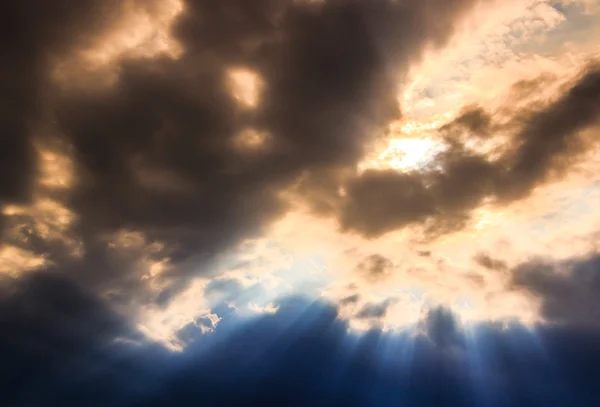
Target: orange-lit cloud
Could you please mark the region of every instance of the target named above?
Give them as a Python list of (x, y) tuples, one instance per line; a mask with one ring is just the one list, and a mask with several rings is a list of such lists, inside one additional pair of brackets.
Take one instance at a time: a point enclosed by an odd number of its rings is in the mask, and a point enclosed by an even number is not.
[(232, 68), (227, 70), (227, 77), (228, 85), (232, 94), (236, 101), (246, 108), (255, 108), (258, 106), (260, 99), (261, 89), (264, 85), (259, 75), (251, 70), (243, 68)]
[(53, 73), (54, 79), (63, 87), (75, 87), (82, 85), (89, 90), (98, 86), (106, 86), (115, 82), (119, 74), (118, 64), (122, 59), (131, 58), (152, 58), (162, 56), (177, 58), (182, 52), (181, 45), (171, 36), (171, 26), (182, 11), (184, 6), (180, 0), (164, 0), (153, 2), (142, 2), (134, 0), (125, 0), (119, 6), (119, 10), (112, 12), (118, 17), (103, 31), (82, 48), (78, 48), (68, 55), (62, 55), (60, 60), (56, 63)]

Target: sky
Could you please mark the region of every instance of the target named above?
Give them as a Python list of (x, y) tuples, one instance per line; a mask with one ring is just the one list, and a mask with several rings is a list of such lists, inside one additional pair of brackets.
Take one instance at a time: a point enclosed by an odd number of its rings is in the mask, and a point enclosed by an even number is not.
[(600, 138), (600, 6), (596, 0), (8, 0), (0, 4), (0, 406), (35, 406), (595, 406), (600, 405)]

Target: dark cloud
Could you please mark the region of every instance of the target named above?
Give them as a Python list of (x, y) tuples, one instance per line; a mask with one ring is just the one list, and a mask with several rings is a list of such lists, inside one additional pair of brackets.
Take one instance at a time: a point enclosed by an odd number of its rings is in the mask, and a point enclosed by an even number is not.
[[(346, 229), (355, 230), (367, 236), (375, 236), (416, 223), (424, 224), (429, 235), (433, 236), (460, 228), (469, 220), (470, 211), (477, 207), (484, 199), (489, 198), (499, 204), (505, 203), (528, 196), (535, 187), (551, 178), (564, 174), (575, 160), (595, 142), (580, 137), (579, 132), (597, 124), (600, 117), (600, 70), (593, 64), (560, 98), (543, 109), (532, 113), (527, 112), (525, 120), (519, 114), (515, 114), (515, 120), (522, 122), (510, 142), (511, 147), (499, 158), (494, 161), (466, 150), (460, 142), (451, 138), (449, 149), (436, 157), (435, 167), (423, 173), (369, 170), (348, 183), (346, 200), (341, 204), (340, 215), (342, 226)], [(474, 133), (485, 133), (490, 126), (488, 114), (477, 108), (466, 113), (440, 131), (446, 134), (464, 126)]]
[(386, 279), (390, 274), (394, 266), (391, 260), (379, 254), (374, 254), (367, 257), (357, 265), (357, 271), (366, 279), (372, 281), (380, 281)]
[(355, 318), (362, 319), (380, 319), (384, 317), (387, 313), (390, 306), (391, 306), (398, 301), (394, 298), (390, 298), (378, 303), (371, 303), (365, 304), (361, 310), (355, 315)]
[(0, 290), (0, 328), (3, 333), (0, 343), (0, 354), (4, 362), (0, 371), (1, 386), (0, 401), (5, 405), (16, 405), (14, 398), (21, 398), (25, 406), (34, 386), (46, 391), (103, 371), (108, 362), (101, 355), (114, 359), (116, 355), (104, 353), (115, 344), (117, 338), (144, 343), (141, 335), (130, 328), (128, 322), (113, 312), (106, 303), (87, 290), (80, 287), (54, 270), (45, 270), (30, 274), (19, 279), (5, 279)]
[(490, 163), (483, 158), (460, 150), (440, 154), (440, 163), (445, 163), (444, 171), (426, 174), (414, 173), (399, 173), (393, 170), (381, 171), (369, 170), (351, 182), (347, 189), (347, 198), (341, 213), (342, 224), (345, 229), (356, 230), (367, 236), (375, 236), (416, 223), (430, 224), (432, 233), (437, 230), (446, 231), (462, 227), (467, 217), (465, 212), (475, 207), (488, 195), (494, 191), (494, 181), (497, 177), (498, 170)]
[(49, 80), (53, 63), (71, 50), (84, 44), (107, 29), (116, 17), (114, 13), (120, 11), (119, 2), (113, 1), (84, 0), (74, 3), (67, 0), (59, 0), (50, 5), (44, 1), (26, 0), (21, 2), (4, 2), (0, 7), (0, 59), (2, 67), (0, 71), (0, 89), (3, 101), (0, 106), (0, 202), (19, 202), (27, 200), (30, 196), (30, 187), (36, 172), (36, 159), (31, 140), (44, 128), (42, 120), (49, 117), (46, 104), (49, 99)]
[(521, 265), (513, 270), (512, 283), (515, 288), (522, 290), (538, 298), (541, 303), (541, 316), (551, 323), (573, 325), (596, 329), (600, 329), (600, 256), (596, 255), (590, 258), (560, 263), (538, 262), (533, 262)]
[(209, 316), (197, 318), (179, 330), (178, 330), (176, 335), (179, 340), (187, 346), (199, 339), (203, 339), (199, 335), (214, 331), (217, 327), (220, 320), (219, 318), (215, 316), (211, 318)]
[(360, 295), (356, 294), (343, 298), (343, 299), (339, 301), (340, 305), (354, 304), (356, 304), (360, 298)]
[(508, 269), (507, 265), (504, 261), (492, 257), (486, 253), (479, 253), (474, 257), (474, 261), (479, 265), (487, 269), (491, 270), (500, 271), (504, 271)]
[(391, 169), (387, 171), (368, 171), (350, 185), (347, 191), (349, 197), (342, 216), (342, 224), (348, 228), (358, 230), (365, 235), (372, 236), (402, 227), (409, 223), (422, 221), (434, 213), (433, 203), (425, 187), (418, 178), (412, 175), (399, 174)]
[(538, 92), (541, 87), (547, 86), (553, 82), (557, 79), (556, 75), (548, 73), (544, 73), (534, 78), (520, 80), (514, 83), (511, 87), (511, 97), (516, 100), (520, 100), (529, 97)]
[(118, 337), (137, 339), (141, 337), (130, 329), (127, 322), (112, 311), (106, 303), (87, 290), (80, 287), (69, 279), (51, 270), (36, 272), (21, 278), (5, 282), (0, 305), (0, 323), (4, 332), (3, 345), (21, 349), (27, 348), (53, 360), (66, 358), (80, 351), (83, 346), (88, 349), (101, 348)]
[(469, 131), (470, 136), (483, 137), (489, 135), (492, 119), (488, 112), (485, 111), (482, 107), (476, 106), (468, 106), (458, 117), (451, 122), (441, 127), (439, 131), (446, 133), (452, 133), (456, 131)]
[(440, 348), (449, 348), (464, 345), (464, 340), (459, 323), (452, 311), (441, 306), (428, 310), (420, 324), (420, 326), (423, 334), (437, 346)]
[(600, 68), (596, 65), (592, 65), (566, 93), (546, 109), (532, 116), (517, 135), (515, 142), (518, 148), (507, 160), (509, 168), (508, 176), (501, 184), (499, 198), (510, 199), (519, 198), (528, 194), (534, 186), (547, 179), (551, 172), (563, 172), (577, 155), (588, 146), (578, 137), (578, 132), (598, 123), (600, 116)]

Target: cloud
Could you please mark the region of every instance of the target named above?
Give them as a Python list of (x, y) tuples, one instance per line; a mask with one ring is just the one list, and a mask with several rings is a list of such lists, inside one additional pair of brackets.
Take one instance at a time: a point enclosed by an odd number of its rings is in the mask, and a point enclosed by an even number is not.
[[(45, 363), (49, 365), (75, 363), (80, 356), (82, 351), (89, 352), (99, 351), (117, 337), (129, 338), (133, 340), (141, 340), (141, 335), (130, 328), (128, 321), (117, 314), (103, 301), (87, 290), (80, 287), (69, 279), (52, 269), (46, 269), (41, 271), (33, 272), (17, 279), (3, 279), (0, 301), (0, 324), (4, 333), (2, 340), (2, 349), (12, 349), (16, 356), (22, 354), (39, 357), (38, 365)], [(24, 370), (33, 366), (23, 365)], [(27, 374), (25, 370), (18, 374)]]
[[(411, 119), (418, 121), (427, 120), (427, 116), (450, 112), (454, 115), (462, 106), (474, 103), (493, 104), (498, 97), (516, 78), (538, 74), (540, 70), (554, 70), (563, 74), (572, 61), (559, 61), (557, 57), (564, 51), (560, 48), (565, 40), (571, 40), (570, 36), (560, 32), (566, 27), (581, 26), (563, 14), (554, 2), (521, 0), (496, 1), (492, 0), (479, 3), (456, 30), (456, 34), (445, 48), (430, 51), (423, 61), (411, 68), (411, 78), (404, 87), (401, 98)], [(581, 51), (576, 47), (569, 49), (571, 57)]]
[[(393, 170), (368, 170), (349, 182), (339, 215), (344, 229), (357, 231), (369, 237), (377, 236), (393, 230), (414, 224), (430, 222), (434, 235), (462, 228), (470, 216), (470, 212), (487, 199), (503, 204), (529, 196), (535, 187), (564, 174), (584, 152), (593, 150), (596, 141), (581, 136), (580, 132), (597, 124), (600, 119), (599, 99), (600, 95), (600, 71), (592, 64), (558, 99), (547, 106), (532, 113), (516, 111), (512, 120), (523, 121), (509, 141), (510, 147), (499, 158), (492, 160), (482, 153), (470, 151), (460, 142), (452, 141), (451, 147), (446, 151), (438, 154), (435, 164), (438, 169), (422, 172), (401, 173)], [(463, 114), (439, 130), (442, 134), (458, 127), (475, 128), (477, 132), (486, 131), (490, 120), (478, 107)]]
[(453, 315), (452, 311), (443, 307), (437, 307), (428, 310), (420, 323), (420, 327), (424, 335), (437, 346), (442, 349), (464, 345), (460, 326), (455, 315)]
[(10, 275), (14, 277), (19, 276), (22, 272), (42, 268), (46, 263), (46, 259), (41, 256), (37, 256), (32, 252), (12, 246), (4, 245), (0, 250), (0, 274)]
[(491, 117), (484, 109), (478, 106), (467, 106), (462, 114), (449, 123), (442, 126), (440, 130), (443, 132), (445, 131), (450, 133), (454, 130), (468, 130), (472, 135), (482, 137), (488, 135), (491, 122)]
[[(553, 161), (557, 158), (565, 158), (574, 157), (588, 146), (576, 137), (578, 132), (598, 123), (600, 111), (597, 106), (600, 95), (600, 71), (597, 66), (592, 65), (567, 92), (547, 109), (533, 116), (518, 134), (516, 142), (522, 142), (511, 163), (511, 176), (521, 180), (522, 185), (518, 185), (516, 181), (512, 181), (517, 194), (523, 194), (522, 190), (528, 190), (538, 182), (544, 180), (550, 171), (560, 171), (565, 166)], [(552, 164), (556, 165), (553, 169)]]
[(116, 16), (112, 12), (120, 10), (119, 2), (86, 0), (73, 5), (67, 1), (59, 1), (53, 6), (52, 11), (47, 13), (43, 2), (31, 0), (15, 5), (4, 4), (1, 9), (2, 21), (2, 59), (11, 62), (2, 72), (0, 79), (5, 98), (12, 102), (3, 105), (0, 112), (2, 118), (0, 158), (2, 169), (0, 179), (0, 202), (23, 202), (30, 197), (29, 187), (35, 177), (36, 160), (32, 140), (35, 133), (42, 129), (40, 120), (50, 112), (45, 111), (44, 102), (48, 100), (48, 80), (54, 59), (64, 55), (68, 50), (88, 41), (108, 29)]
[(507, 270), (507, 264), (501, 260), (493, 258), (489, 254), (485, 253), (479, 253), (474, 257), (474, 261), (481, 266), (487, 269), (501, 272)]
[(357, 269), (358, 272), (363, 275), (366, 280), (375, 282), (385, 280), (388, 274), (392, 272), (393, 267), (393, 263), (388, 259), (378, 254), (374, 254), (364, 259), (364, 261), (358, 264)]
[(597, 254), (588, 258), (580, 259), (573, 259), (567, 262), (556, 263), (540, 261), (527, 263), (519, 266), (512, 271), (512, 282), (515, 289), (522, 290), (536, 297), (540, 303), (541, 316), (548, 322), (554, 324), (582, 326), (586, 328), (599, 329), (598, 322), (600, 314), (600, 302), (598, 298), (600, 287), (600, 258)]
[(395, 300), (393, 299), (387, 299), (380, 303), (369, 303), (365, 304), (355, 316), (358, 319), (372, 319), (379, 320), (386, 316), (389, 307), (394, 304)]
[(592, 0), (560, 0), (559, 3), (564, 6), (574, 6), (582, 9), (585, 13), (592, 14), (599, 13), (600, 9), (597, 3)]
[(344, 298), (340, 300), (340, 304), (342, 305), (353, 304), (357, 303), (360, 298), (361, 297), (357, 294), (355, 294)]
[(251, 311), (261, 314), (274, 314), (278, 311), (279, 307), (271, 303), (263, 306), (262, 307), (258, 305), (254, 304), (250, 304), (249, 307)]

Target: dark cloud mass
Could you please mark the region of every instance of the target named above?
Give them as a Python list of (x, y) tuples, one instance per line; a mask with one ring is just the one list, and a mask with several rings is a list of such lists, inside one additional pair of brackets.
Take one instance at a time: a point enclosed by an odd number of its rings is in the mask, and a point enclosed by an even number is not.
[(490, 270), (501, 271), (507, 270), (507, 264), (503, 261), (492, 257), (486, 253), (478, 253), (474, 259), (475, 263), (485, 268)]
[(0, 107), (0, 181), (0, 202), (9, 202), (27, 200), (29, 193), (29, 186), (33, 179), (35, 170), (35, 157), (31, 140), (41, 117), (44, 113), (44, 104), (48, 89), (47, 81), (53, 58), (85, 41), (90, 35), (94, 35), (105, 23), (104, 19), (94, 18), (100, 15), (105, 15), (116, 2), (108, 1), (81, 1), (76, 4), (68, 1), (53, 2), (52, 6), (44, 2), (32, 0), (20, 2), (4, 2), (0, 7), (0, 57), (2, 67), (0, 71), (0, 86), (3, 101)]
[(455, 346), (461, 346), (463, 339), (461, 336), (460, 327), (455, 315), (449, 310), (442, 307), (438, 307), (429, 310), (426, 315), (421, 324), (421, 328), (424, 335), (440, 348), (449, 348)]
[(587, 259), (577, 259), (562, 263), (550, 263), (541, 261), (528, 263), (522, 265), (513, 271), (513, 284), (515, 288), (523, 290), (540, 299), (542, 316), (551, 323), (575, 325), (596, 330), (600, 329), (600, 256), (595, 255)]
[(469, 106), (463, 110), (465, 111), (451, 122), (441, 127), (441, 132), (448, 132), (464, 130), (469, 130), (471, 134), (482, 136), (488, 135), (490, 130), (491, 118), (489, 114), (482, 108), (478, 106)]
[[(0, 370), (0, 402), (4, 405), (33, 405), (28, 401), (33, 395), (32, 390), (35, 386), (41, 391), (49, 391), (53, 388), (59, 388), (67, 383), (86, 378), (113, 368), (114, 360), (118, 358), (118, 353), (110, 353), (115, 339), (141, 340), (140, 335), (129, 327), (129, 322), (112, 312), (107, 305), (92, 293), (74, 284), (55, 270), (44, 270), (29, 275), (15, 282), (4, 279), (0, 285), (0, 328), (4, 334), (0, 340), (0, 354), (4, 362)], [(130, 366), (130, 373), (134, 373), (136, 367)], [(110, 373), (116, 377), (122, 374), (115, 372)], [(39, 401), (37, 405), (48, 403)], [(77, 377), (71, 375), (74, 370)]]
[(357, 270), (366, 280), (375, 282), (385, 280), (392, 273), (394, 265), (388, 258), (378, 254), (374, 254), (367, 257), (357, 266)]
[(361, 310), (357, 313), (356, 318), (361, 319), (380, 319), (384, 317), (387, 313), (389, 307), (395, 303), (395, 299), (387, 299), (379, 303), (371, 303), (365, 304)]

